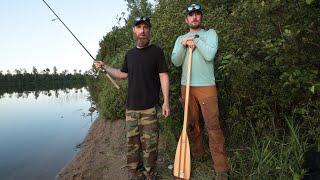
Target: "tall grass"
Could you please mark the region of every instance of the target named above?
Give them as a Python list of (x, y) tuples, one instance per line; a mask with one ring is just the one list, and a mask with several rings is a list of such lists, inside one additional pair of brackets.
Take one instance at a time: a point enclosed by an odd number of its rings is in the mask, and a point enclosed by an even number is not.
[[(315, 138), (317, 139), (316, 144), (311, 144), (307, 142), (307, 136), (310, 134), (304, 134), (300, 132), (299, 125), (294, 125), (292, 117), (286, 117), (286, 123), (289, 131), (283, 135), (276, 136), (274, 133), (270, 132), (271, 135), (267, 135), (263, 137), (256, 137), (253, 127), (246, 133), (251, 133), (252, 139), (247, 141), (245, 145), (239, 143), (239, 148), (230, 149), (226, 143), (229, 165), (229, 171), (228, 175), (230, 180), (265, 180), (273, 179), (282, 180), (295, 179), (293, 180), (301, 179), (305, 172), (303, 168), (303, 153), (312, 147), (320, 147), (319, 140), (320, 136), (319, 132)], [(160, 151), (161, 156), (165, 156), (164, 164), (161, 164), (159, 168), (159, 179), (172, 179), (172, 171), (167, 168), (173, 161), (176, 142), (172, 142), (174, 139), (172, 134), (169, 137), (170, 132), (168, 126), (170, 123), (166, 122), (166, 128), (163, 128), (164, 132), (162, 141), (172, 141), (169, 146), (167, 142), (167, 146)], [(210, 153), (207, 148), (206, 157), (204, 160), (196, 160), (192, 159), (192, 170), (191, 179), (204, 180), (214, 179), (214, 173)], [(230, 141), (234, 145), (237, 140), (235, 139)], [(314, 128), (307, 132), (316, 132)], [(226, 134), (226, 138), (228, 138), (228, 134)], [(171, 140), (165, 138), (170, 137)]]
[(302, 165), (303, 163), (303, 153), (311, 147), (306, 140), (306, 136), (300, 133), (298, 125), (294, 126), (292, 118), (286, 118), (286, 121), (289, 131), (287, 135), (271, 136), (267, 136), (260, 138), (254, 136), (253, 129), (251, 130), (253, 135), (253, 143), (248, 145), (242, 150), (229, 151), (230, 159), (229, 158), (230, 168), (230, 179), (281, 179), (285, 180), (290, 179), (299, 179), (303, 176), (304, 172)]

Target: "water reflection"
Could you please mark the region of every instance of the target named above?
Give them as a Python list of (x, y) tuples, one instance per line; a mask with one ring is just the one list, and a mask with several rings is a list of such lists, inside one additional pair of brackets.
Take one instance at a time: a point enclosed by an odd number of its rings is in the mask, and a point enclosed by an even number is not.
[(69, 89), (69, 88), (64, 89), (48, 90), (27, 91), (19, 92), (14, 91), (12, 92), (6, 93), (8, 92), (2, 92), (2, 94), (0, 94), (0, 99), (6, 97), (13, 98), (11, 97), (20, 98), (29, 98), (30, 94), (31, 95), (36, 99), (41, 95), (49, 96), (50, 98), (53, 94), (55, 96), (53, 97), (59, 98), (59, 94), (61, 93), (64, 94), (68, 94), (70, 93), (75, 94), (79, 93), (81, 94), (84, 92), (82, 91), (87, 91), (86, 87), (82, 87), (80, 88), (73, 88)]
[(89, 111), (94, 105), (90, 100), (88, 92), (86, 88), (76, 88), (74, 89), (53, 90), (39, 91), (31, 91), (8, 93), (3, 93), (0, 100), (0, 172), (0, 180), (13, 179), (45, 179), (53, 179), (58, 172), (75, 154), (74, 148), (81, 143), (89, 128), (92, 122), (98, 115), (96, 111)]

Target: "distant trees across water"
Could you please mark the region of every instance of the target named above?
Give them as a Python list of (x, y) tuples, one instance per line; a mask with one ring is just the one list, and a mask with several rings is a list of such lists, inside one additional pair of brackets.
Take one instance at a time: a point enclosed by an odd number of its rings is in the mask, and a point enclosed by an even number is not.
[(86, 82), (85, 79), (89, 74), (87, 71), (83, 73), (79, 70), (74, 69), (72, 73), (67, 70), (64, 70), (59, 73), (56, 67), (53, 68), (52, 71), (48, 68), (38, 72), (37, 68), (33, 67), (32, 72), (28, 72), (24, 69), (16, 69), (11, 73), (8, 69), (7, 72), (0, 71), (0, 95), (7, 93), (29, 91), (40, 91), (61, 89), (72, 88), (80, 88), (86, 86)]

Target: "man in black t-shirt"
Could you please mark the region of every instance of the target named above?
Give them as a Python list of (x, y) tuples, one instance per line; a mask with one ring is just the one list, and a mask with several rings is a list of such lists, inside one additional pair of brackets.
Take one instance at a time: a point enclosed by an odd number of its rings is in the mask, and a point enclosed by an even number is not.
[(146, 17), (137, 17), (134, 22), (133, 35), (135, 42), (135, 47), (131, 49), (126, 53), (123, 65), (121, 69), (117, 69), (107, 66), (101, 61), (95, 61), (94, 63), (97, 68), (104, 68), (108, 74), (116, 78), (124, 79), (128, 77), (128, 91), (126, 101), (126, 122), (127, 144), (127, 165), (132, 179), (155, 179), (155, 175), (154, 170), (156, 163), (158, 151), (157, 151), (159, 132), (157, 113), (157, 107), (159, 104), (159, 99), (160, 87), (162, 90), (164, 101), (162, 107), (162, 113), (165, 118), (170, 115), (169, 101), (169, 78), (167, 72), (168, 71), (164, 56), (162, 49), (154, 45), (150, 44), (150, 36), (151, 26), (150, 19)]

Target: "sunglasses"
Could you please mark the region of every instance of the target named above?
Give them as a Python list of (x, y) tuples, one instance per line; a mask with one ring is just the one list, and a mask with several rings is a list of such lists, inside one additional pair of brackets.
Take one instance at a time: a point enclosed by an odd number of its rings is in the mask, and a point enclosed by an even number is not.
[(144, 21), (150, 24), (150, 18), (146, 17), (141, 17), (139, 16), (135, 18), (135, 24), (141, 21)]
[(193, 10), (200, 10), (201, 8), (201, 6), (197, 4), (192, 4), (188, 7), (187, 8), (188, 13), (189, 12)]

